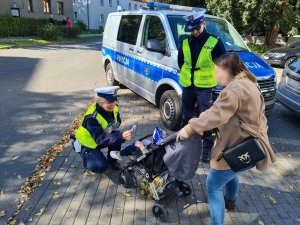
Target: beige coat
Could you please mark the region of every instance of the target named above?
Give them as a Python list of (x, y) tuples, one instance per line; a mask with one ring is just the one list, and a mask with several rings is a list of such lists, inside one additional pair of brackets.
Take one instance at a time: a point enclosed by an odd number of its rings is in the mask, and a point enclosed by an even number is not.
[(275, 162), (275, 155), (269, 143), (267, 132), (267, 120), (264, 114), (264, 104), (263, 99), (255, 83), (246, 78), (245, 74), (241, 73), (227, 86), (223, 90), (220, 95), (211, 108), (204, 112), (197, 118), (191, 119), (185, 128), (186, 132), (190, 135), (195, 132), (202, 134), (203, 131), (210, 130), (217, 127), (219, 128), (219, 134), (212, 152), (211, 161), (210, 163), (212, 168), (222, 170), (229, 169), (228, 165), (223, 158), (219, 161), (217, 161), (223, 149), (234, 146), (250, 136), (257, 136), (261, 142), (265, 150), (266, 155), (266, 159), (258, 162), (256, 166), (258, 170), (265, 171), (270, 164)]

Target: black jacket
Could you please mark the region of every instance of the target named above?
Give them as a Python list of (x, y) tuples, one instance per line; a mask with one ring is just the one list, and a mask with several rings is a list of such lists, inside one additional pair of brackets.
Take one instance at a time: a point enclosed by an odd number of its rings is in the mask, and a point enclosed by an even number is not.
[[(210, 34), (205, 30), (204, 30), (199, 37), (197, 37), (191, 36), (189, 39), (189, 43), (191, 51), (192, 65), (194, 69), (195, 67), (196, 64), (201, 51), (205, 43), (210, 36), (214, 36), (215, 37), (214, 35)], [(212, 51), (212, 56), (213, 60), (214, 60), (226, 53), (226, 51), (221, 39), (219, 39), (215, 47)], [(178, 52), (178, 65), (181, 70), (182, 65), (183, 67), (184, 61), (184, 57), (182, 45), (181, 45)]]

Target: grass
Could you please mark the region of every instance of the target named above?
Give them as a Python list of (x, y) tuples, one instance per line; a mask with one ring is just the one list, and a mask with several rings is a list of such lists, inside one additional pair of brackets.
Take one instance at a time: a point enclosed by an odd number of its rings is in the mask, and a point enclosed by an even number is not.
[(89, 37), (71, 38), (63, 38), (56, 41), (49, 41), (41, 39), (34, 39), (18, 40), (4, 41), (0, 41), (0, 49), (12, 47), (18, 46), (33, 45), (47, 44), (63, 42), (68, 42), (84, 40), (90, 40), (97, 39), (100, 37), (98, 36), (89, 36)]
[(6, 41), (0, 42), (0, 48), (5, 48), (15, 46), (29, 45), (34, 44), (46, 44), (50, 42), (45, 40), (39, 39), (27, 39), (25, 40), (16, 40)]

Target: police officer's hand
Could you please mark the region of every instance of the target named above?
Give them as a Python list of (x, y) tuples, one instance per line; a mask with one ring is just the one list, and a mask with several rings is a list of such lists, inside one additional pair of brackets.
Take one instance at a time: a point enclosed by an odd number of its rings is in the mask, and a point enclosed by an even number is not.
[(127, 141), (129, 141), (130, 140), (132, 135), (132, 131), (130, 130), (126, 131), (122, 133), (122, 138)]

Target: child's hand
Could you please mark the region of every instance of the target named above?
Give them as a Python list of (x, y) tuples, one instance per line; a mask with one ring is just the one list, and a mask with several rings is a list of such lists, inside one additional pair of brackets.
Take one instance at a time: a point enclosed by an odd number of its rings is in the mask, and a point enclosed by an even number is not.
[(142, 150), (146, 147), (139, 141), (136, 141), (135, 144), (135, 146), (139, 148), (141, 150)]

